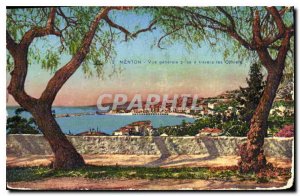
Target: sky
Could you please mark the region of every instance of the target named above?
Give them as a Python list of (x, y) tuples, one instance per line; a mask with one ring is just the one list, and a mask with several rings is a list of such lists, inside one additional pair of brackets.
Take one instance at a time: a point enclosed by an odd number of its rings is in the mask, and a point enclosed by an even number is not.
[[(78, 106), (95, 105), (99, 96), (105, 93), (123, 93), (128, 95), (129, 99), (137, 93), (142, 94), (144, 100), (148, 94), (158, 94), (162, 95), (167, 94), (171, 96), (175, 94), (188, 94), (197, 95), (201, 97), (209, 97), (218, 95), (228, 90), (233, 90), (246, 85), (246, 79), (250, 65), (245, 59), (239, 59), (235, 56), (230, 56), (225, 60), (238, 61), (242, 61), (242, 63), (225, 63), (221, 52), (214, 52), (206, 45), (202, 43), (201, 47), (195, 46), (192, 50), (188, 51), (181, 42), (177, 42), (171, 45), (166, 45), (165, 49), (160, 49), (152, 44), (163, 34), (159, 28), (151, 32), (140, 34), (135, 40), (131, 40), (127, 42), (121, 41), (117, 42), (115, 46), (116, 52), (115, 61), (115, 65), (122, 69), (121, 73), (113, 75), (112, 78), (107, 77), (111, 70), (111, 64), (106, 64), (104, 68), (106, 78), (100, 79), (95, 76), (87, 78), (80, 67), (76, 72), (66, 83), (59, 92), (54, 102), (55, 106)], [(38, 63), (29, 65), (27, 78), (25, 84), (25, 89), (28, 94), (34, 97), (38, 98), (46, 86), (48, 81), (54, 73), (43, 69)], [(142, 27), (147, 27), (151, 19), (147, 16), (140, 17), (134, 14), (122, 13), (113, 18), (115, 22), (133, 31), (137, 23)], [(59, 39), (51, 35), (46, 41), (55, 48), (55, 45), (59, 44)], [(61, 66), (68, 61), (71, 57), (67, 55), (61, 55)], [(18, 105), (9, 94), (7, 105)], [(38, 49), (43, 50), (42, 41), (38, 40), (32, 44), (36, 44)], [(124, 64), (125, 59), (127, 61), (136, 61), (141, 62), (134, 64)], [(163, 63), (160, 61), (177, 61), (179, 64), (169, 63)], [(205, 63), (202, 61), (220, 61), (220, 63)], [(10, 80), (10, 76), (8, 73), (6, 80), (8, 86)]]

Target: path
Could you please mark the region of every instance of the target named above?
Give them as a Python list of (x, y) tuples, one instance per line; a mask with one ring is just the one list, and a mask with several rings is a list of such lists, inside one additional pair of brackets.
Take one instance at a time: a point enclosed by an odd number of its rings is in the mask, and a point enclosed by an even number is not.
[(269, 183), (264, 183), (258, 184), (254, 181), (244, 181), (240, 182), (228, 181), (208, 180), (180, 179), (157, 179), (153, 180), (141, 179), (128, 179), (124, 180), (120, 179), (104, 179), (106, 180), (98, 179), (76, 178), (66, 177), (62, 177), (58, 178), (48, 178), (43, 180), (28, 182), (14, 182), (8, 183), (7, 187), (11, 189), (16, 189), (24, 187), (28, 190), (28, 189), (37, 190), (44, 190), (42, 189), (51, 190), (207, 190), (214, 189), (212, 190), (223, 189), (254, 189), (255, 187), (266, 188), (276, 188), (282, 187), (286, 185), (286, 183), (277, 181)]
[[(103, 165), (135, 166), (156, 167), (217, 167), (228, 167), (237, 166), (239, 156), (214, 156), (192, 155), (173, 155), (165, 154), (161, 156), (159, 155), (109, 155), (83, 155), (84, 158), (87, 164), (102, 166)], [(18, 167), (41, 166), (46, 166), (50, 164), (54, 157), (50, 156), (40, 155), (35, 155), (19, 157), (11, 155), (7, 155), (7, 167)], [(283, 159), (267, 158), (268, 161), (272, 163), (275, 167), (284, 168), (291, 168), (291, 161), (289, 160)]]

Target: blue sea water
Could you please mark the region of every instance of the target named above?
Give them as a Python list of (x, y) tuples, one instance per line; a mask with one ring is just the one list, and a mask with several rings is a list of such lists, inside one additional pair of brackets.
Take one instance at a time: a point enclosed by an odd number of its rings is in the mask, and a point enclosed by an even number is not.
[[(180, 125), (184, 119), (187, 122), (194, 122), (194, 119), (185, 117), (181, 117), (164, 115), (130, 115), (126, 116), (106, 115), (84, 115), (84, 116), (57, 118), (56, 120), (64, 133), (69, 133), (69, 130), (73, 134), (75, 134), (86, 131), (92, 129), (98, 130), (106, 133), (111, 134), (115, 130), (119, 129), (121, 127), (136, 121), (149, 120), (152, 122), (152, 125), (155, 129), (161, 126)], [(66, 114), (90, 112), (95, 112), (98, 108), (90, 106), (92, 107), (52, 107), (56, 114)], [(14, 112), (17, 107), (7, 107), (7, 112), (9, 117), (14, 115)], [(31, 116), (28, 112), (23, 112), (21, 116), (28, 118)]]

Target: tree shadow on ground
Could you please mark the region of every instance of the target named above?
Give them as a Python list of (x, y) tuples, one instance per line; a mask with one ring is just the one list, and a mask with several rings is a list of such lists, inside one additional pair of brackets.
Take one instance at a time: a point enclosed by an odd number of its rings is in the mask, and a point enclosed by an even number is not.
[(154, 137), (154, 142), (159, 150), (161, 154), (160, 158), (154, 161), (148, 163), (143, 166), (149, 167), (153, 167), (161, 165), (166, 160), (171, 156), (171, 154), (168, 149), (165, 143), (164, 139), (161, 138), (163, 137), (157, 136), (159, 137)]
[[(207, 149), (208, 156), (202, 157), (201, 158), (187, 159), (165, 162), (171, 155), (171, 153), (169, 152), (163, 139), (159, 137), (157, 137), (154, 141), (161, 153), (161, 157), (158, 159), (143, 166), (149, 167), (152, 166), (152, 167), (157, 166), (166, 166), (176, 164), (205, 161), (211, 160), (215, 159), (220, 156), (219, 150), (218, 149), (213, 138), (206, 137), (202, 139), (197, 137), (196, 141), (200, 148), (203, 148), (203, 145), (201, 145), (203, 142), (205, 148)], [(178, 153), (177, 149), (174, 150)]]

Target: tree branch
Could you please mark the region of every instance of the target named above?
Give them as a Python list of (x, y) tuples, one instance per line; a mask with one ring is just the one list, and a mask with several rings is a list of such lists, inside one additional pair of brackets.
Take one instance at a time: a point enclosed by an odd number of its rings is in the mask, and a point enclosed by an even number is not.
[(54, 29), (54, 25), (56, 10), (56, 8), (51, 8), (48, 18), (46, 28), (48, 28), (52, 30)]
[(102, 19), (106, 18), (105, 17), (112, 8), (111, 7), (107, 7), (102, 10), (102, 11), (98, 13), (93, 21), (90, 26), (89, 30), (85, 35), (82, 42), (81, 47), (68, 63), (58, 70), (55, 74), (49, 81), (47, 85), (40, 98), (41, 101), (52, 104), (58, 92), (64, 84), (73, 74), (78, 68), (84, 60), (87, 55), (89, 51), (90, 46), (96, 32), (98, 25)]
[(285, 27), (284, 23), (280, 14), (276, 8), (277, 7), (271, 6), (273, 7), (266, 7), (267, 11), (271, 14), (274, 19), (275, 22), (278, 28), (279, 32), (279, 34), (283, 35), (285, 32), (286, 27)]
[(67, 80), (71, 77), (81, 64), (84, 60), (88, 53), (93, 39), (95, 35), (98, 25), (101, 20), (105, 20), (110, 26), (118, 29), (125, 33), (125, 35), (136, 36), (140, 33), (144, 32), (148, 30), (152, 30), (152, 26), (156, 23), (154, 22), (151, 23), (148, 28), (140, 30), (132, 34), (127, 30), (123, 27), (118, 25), (113, 22), (108, 18), (108, 14), (110, 10), (127, 10), (132, 8), (126, 7), (105, 7), (102, 11), (98, 13), (93, 21), (90, 26), (89, 30), (84, 37), (82, 42), (81, 47), (78, 51), (72, 58), (69, 62), (56, 72), (54, 76), (50, 79), (47, 85), (40, 98), (40, 101), (44, 102), (48, 104), (52, 104), (58, 92)]
[(133, 35), (130, 36), (135, 37), (137, 37), (137, 35), (144, 32), (151, 31), (155, 29), (155, 26), (153, 29), (153, 27), (157, 22), (157, 20), (153, 20), (149, 25), (147, 28), (141, 29), (131, 34)]
[(263, 44), (262, 43), (261, 32), (260, 17), (258, 9), (257, 11), (256, 9), (254, 13), (253, 24), (252, 32), (253, 34), (253, 40), (257, 46), (258, 45), (260, 48)]
[(255, 46), (247, 41), (242, 37), (234, 30), (229, 30), (228, 32), (230, 36), (237, 40), (237, 41), (247, 49), (251, 50), (255, 50)]
[(249, 43), (239, 35), (236, 31), (236, 27), (235, 22), (232, 16), (221, 7), (218, 6), (217, 9), (221, 11), (229, 21), (230, 21), (231, 25), (228, 31), (229, 35), (234, 38), (239, 42), (246, 48), (250, 50), (253, 50), (254, 48), (254, 46)]
[(26, 48), (30, 47), (29, 46), (35, 38), (40, 37), (42, 37), (48, 35), (52, 35), (61, 36), (61, 33), (57, 31), (55, 31), (54, 25), (56, 10), (56, 8), (51, 8), (48, 18), (47, 23), (45, 27), (35, 27), (26, 32), (22, 39), (20, 43), (20, 45)]
[(212, 24), (217, 25), (224, 28), (227, 28), (227, 26), (222, 23), (221, 22), (214, 19), (210, 17), (203, 15), (199, 13), (193, 12), (185, 8), (181, 7), (178, 8), (189, 13), (195, 16), (195, 17), (203, 19), (211, 23)]
[(48, 18), (47, 22), (46, 27), (35, 27), (26, 32), (22, 38), (20, 44), (16, 44), (8, 32), (6, 33), (7, 37), (7, 48), (14, 57), (14, 68), (11, 74), (11, 78), (9, 86), (7, 88), (8, 92), (12, 95), (19, 104), (26, 109), (32, 107), (36, 104), (37, 100), (26, 93), (24, 89), (24, 84), (26, 79), (28, 68), (28, 61), (27, 59), (29, 46), (35, 38), (51, 34), (58, 35), (60, 34), (54, 30), (54, 22), (55, 18), (56, 8), (51, 8)]
[(110, 19), (107, 15), (103, 18), (109, 25), (110, 26), (119, 30), (125, 34), (125, 41), (127, 41), (127, 37), (131, 35), (131, 34), (127, 29), (122, 26), (119, 25), (115, 23), (111, 20)]
[(229, 13), (225, 11), (226, 10), (219, 6), (216, 8), (221, 11), (226, 17), (230, 22), (231, 24), (231, 28), (234, 29), (235, 29), (235, 22), (233, 18)]
[(277, 41), (278, 40), (283, 38), (285, 34), (286, 28), (283, 21), (281, 16), (285, 11), (285, 9), (284, 9), (281, 14), (275, 7), (266, 7), (267, 11), (271, 14), (275, 22), (278, 29), (278, 34), (277, 34), (273, 37), (266, 38), (262, 40), (262, 45), (267, 46), (268, 46)]
[[(206, 27), (214, 30), (218, 30), (228, 34), (239, 42), (246, 48), (250, 50), (254, 50), (255, 48), (254, 46), (237, 33), (235, 29), (236, 27), (235, 22), (232, 16), (221, 7), (217, 7), (217, 9), (221, 11), (229, 20), (231, 22), (231, 26), (229, 27), (218, 21), (207, 16), (202, 15), (198, 13), (192, 12), (190, 10), (184, 9), (186, 11), (191, 14), (192, 14), (193, 18), (196, 19), (198, 18), (198, 25), (195, 25), (199, 27), (200, 24), (201, 28)], [(208, 21), (211, 23), (209, 24), (203, 24), (203, 22), (199, 21), (199, 19), (203, 19)]]
[[(72, 17), (67, 17), (64, 13), (60, 7), (58, 9), (58, 15), (60, 16), (66, 21), (67, 25), (66, 24), (67, 27), (72, 25), (70, 24), (72, 23), (73, 24), (77, 24), (77, 21), (71, 18)], [(64, 28), (65, 30), (66, 26), (65, 28)]]
[(125, 28), (124, 27), (117, 24), (112, 21), (108, 16), (107, 14), (103, 19), (107, 22), (110, 26), (119, 30), (125, 34), (125, 41), (129, 40), (128, 39), (128, 37), (133, 38), (137, 37), (137, 35), (144, 32), (151, 31), (155, 28), (152, 27), (157, 23), (157, 20), (153, 20), (149, 25), (147, 28), (141, 29), (133, 33), (130, 32)]
[(17, 45), (7, 30), (6, 31), (6, 47), (10, 53), (13, 57), (15, 56), (16, 52)]
[(280, 10), (279, 13), (282, 17), (285, 13), (287, 11), (291, 8), (287, 6), (286, 6)]
[(30, 96), (26, 93), (24, 89), (24, 85), (26, 78), (28, 68), (27, 53), (29, 51), (22, 49), (19, 45), (14, 42), (8, 32), (7, 33), (7, 47), (11, 54), (12, 54), (14, 61), (14, 68), (12, 72), (11, 73), (11, 77), (10, 82), (7, 88), (7, 90), (22, 107), (26, 109), (33, 107), (36, 103), (37, 99), (34, 98)]
[(276, 60), (276, 64), (280, 66), (284, 66), (285, 61), (287, 54), (288, 51), (290, 47), (290, 39), (293, 35), (294, 37), (294, 29), (292, 28), (287, 30), (286, 31), (286, 32), (283, 39), (282, 38), (281, 44), (279, 48), (278, 53)]
[(168, 36), (180, 30), (181, 28), (182, 27), (177, 27), (179, 28), (176, 28), (170, 32), (168, 32), (164, 35), (161, 37), (160, 38), (157, 43), (157, 47), (161, 49), (166, 49), (160, 46), (162, 45), (160, 45), (162, 40)]
[(264, 67), (266, 68), (269, 73), (272, 71), (272, 64), (273, 66), (275, 62), (274, 61), (270, 55), (268, 51), (266, 46), (264, 46), (261, 36), (261, 32), (260, 17), (259, 12), (257, 9), (254, 13), (253, 26), (252, 30), (253, 36), (253, 40), (256, 46), (257, 46), (256, 50)]

